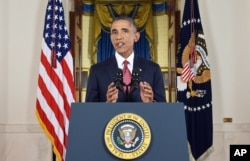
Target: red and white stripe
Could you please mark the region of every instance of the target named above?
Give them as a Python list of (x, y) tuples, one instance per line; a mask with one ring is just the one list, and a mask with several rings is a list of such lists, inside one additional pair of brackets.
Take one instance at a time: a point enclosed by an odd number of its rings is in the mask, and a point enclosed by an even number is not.
[(186, 63), (184, 67), (182, 72), (181, 77), (183, 81), (187, 81), (192, 80), (195, 76), (195, 75), (192, 71), (189, 65), (189, 63)]

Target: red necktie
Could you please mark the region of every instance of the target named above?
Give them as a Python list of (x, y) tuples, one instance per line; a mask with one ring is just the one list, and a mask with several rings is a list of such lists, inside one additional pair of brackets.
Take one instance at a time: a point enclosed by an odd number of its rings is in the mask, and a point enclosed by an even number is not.
[[(127, 85), (129, 85), (131, 81), (131, 74), (128, 68), (128, 66), (129, 62), (126, 60), (122, 63), (124, 64), (123, 71), (123, 82), (126, 86)], [(125, 86), (124, 86), (124, 87), (125, 92), (127, 87)], [(128, 93), (130, 89), (129, 86), (128, 87)]]

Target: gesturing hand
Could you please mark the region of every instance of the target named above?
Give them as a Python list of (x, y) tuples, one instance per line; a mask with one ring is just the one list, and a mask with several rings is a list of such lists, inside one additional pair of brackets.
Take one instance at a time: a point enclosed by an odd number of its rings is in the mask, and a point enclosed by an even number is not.
[(115, 85), (113, 81), (112, 83), (110, 83), (107, 90), (106, 97), (107, 102), (113, 103), (117, 101), (118, 97), (118, 90)]
[(149, 83), (145, 82), (140, 82), (140, 95), (143, 102), (153, 102), (154, 94), (152, 88)]

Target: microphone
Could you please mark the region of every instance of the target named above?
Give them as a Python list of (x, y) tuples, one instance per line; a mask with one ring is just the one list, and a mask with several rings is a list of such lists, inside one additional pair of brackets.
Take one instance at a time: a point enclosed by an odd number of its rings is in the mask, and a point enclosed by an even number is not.
[(122, 90), (123, 90), (123, 73), (122, 69), (118, 68), (115, 74), (114, 79), (115, 80), (113, 80), (115, 85), (117, 89)]
[(132, 73), (131, 86), (131, 90), (132, 88), (131, 92), (132, 91), (138, 88), (139, 88), (139, 84), (141, 80), (141, 75), (142, 69), (138, 68), (139, 69), (134, 69)]

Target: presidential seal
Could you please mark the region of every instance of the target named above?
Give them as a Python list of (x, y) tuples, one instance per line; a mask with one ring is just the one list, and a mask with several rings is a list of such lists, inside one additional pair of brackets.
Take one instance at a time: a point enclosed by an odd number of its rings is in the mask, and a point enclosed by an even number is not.
[(151, 140), (151, 134), (150, 129), (147, 123), (143, 118), (138, 115), (131, 113), (124, 113), (117, 115), (110, 120), (106, 126), (104, 134), (104, 140), (107, 148), (110, 152), (112, 154), (118, 158), (128, 160), (137, 158), (144, 154), (147, 150), (150, 144)]

